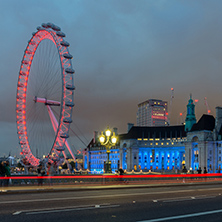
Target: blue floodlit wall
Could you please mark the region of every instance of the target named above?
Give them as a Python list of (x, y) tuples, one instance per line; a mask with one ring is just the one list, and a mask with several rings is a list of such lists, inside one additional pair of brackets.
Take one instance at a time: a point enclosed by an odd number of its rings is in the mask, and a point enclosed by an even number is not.
[[(104, 163), (105, 163), (107, 159), (107, 155), (106, 150), (93, 150), (95, 151), (90, 151), (90, 169), (91, 173), (103, 173), (104, 171)], [(109, 156), (111, 163), (111, 168), (113, 173), (117, 171), (119, 167), (119, 149), (112, 149), (109, 151), (111, 151)]]
[(145, 169), (162, 170), (182, 169), (182, 164), (185, 159), (185, 147), (173, 147), (167, 148), (169, 147), (153, 148), (147, 148), (143, 147), (145, 148), (139, 148), (139, 165), (140, 169), (145, 170)]
[(127, 152), (126, 148), (123, 148), (122, 159), (122, 169), (126, 170), (127, 168)]
[(84, 169), (87, 169), (87, 156), (85, 154), (84, 159)]
[(191, 167), (193, 170), (197, 170), (199, 167), (199, 151), (198, 144), (197, 142), (193, 142), (192, 144), (191, 159)]
[(218, 166), (217, 171), (218, 173), (222, 173), (222, 141), (218, 141), (218, 151), (217, 155), (218, 161)]
[[(157, 148), (149, 147), (142, 147), (138, 149), (139, 166), (136, 166), (143, 170), (163, 170), (182, 169), (182, 165), (185, 160), (185, 146), (180, 147), (174, 146), (176, 147), (160, 147), (162, 148), (156, 147)], [(91, 173), (104, 173), (104, 164), (107, 158), (106, 150), (95, 150), (90, 152), (89, 156), (90, 160), (90, 169)], [(111, 149), (110, 157), (111, 165), (112, 172), (114, 173), (118, 171), (119, 165), (119, 149)], [(127, 170), (127, 149), (124, 148), (122, 158), (122, 168)]]

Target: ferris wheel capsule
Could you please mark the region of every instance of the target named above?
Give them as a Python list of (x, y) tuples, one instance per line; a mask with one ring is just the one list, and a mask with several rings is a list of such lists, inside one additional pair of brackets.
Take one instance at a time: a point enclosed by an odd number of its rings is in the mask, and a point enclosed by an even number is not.
[(71, 54), (67, 53), (62, 55), (64, 56), (63, 57), (67, 59), (72, 59), (73, 57)]
[(69, 117), (66, 118), (65, 119), (64, 117), (63, 122), (68, 123), (72, 123), (72, 119)]
[(61, 31), (61, 28), (60, 27), (53, 24), (51, 27), (54, 31)]
[(75, 73), (75, 70), (71, 68), (66, 68), (65, 71), (66, 73), (73, 74)]
[(37, 29), (39, 31), (45, 29), (42, 27), (38, 26)]
[(69, 47), (70, 45), (67, 41), (63, 41), (59, 43), (61, 44), (61, 45), (65, 47)]
[(65, 37), (65, 33), (61, 32), (62, 31), (58, 31), (56, 32), (57, 36), (61, 37)]
[(48, 24), (47, 22), (47, 27), (50, 28), (51, 28), (55, 25), (54, 24), (49, 22)]
[(72, 102), (67, 102), (64, 104), (68, 107), (74, 107), (74, 103)]
[(66, 89), (71, 90), (75, 90), (75, 86), (71, 84), (66, 84)]
[(61, 132), (60, 137), (63, 138), (67, 139), (69, 136), (67, 133), (62, 133)]
[(42, 23), (42, 27), (44, 28), (48, 28), (47, 24), (46, 23)]

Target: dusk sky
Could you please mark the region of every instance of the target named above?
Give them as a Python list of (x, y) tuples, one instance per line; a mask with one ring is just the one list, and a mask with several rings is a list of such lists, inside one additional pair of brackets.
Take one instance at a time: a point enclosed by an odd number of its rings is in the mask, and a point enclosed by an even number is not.
[(222, 106), (222, 0), (99, 0), (40, 0), (36, 1), (26, 0), (0, 0), (0, 25), (1, 29), (0, 42), (1, 47), (0, 54), (0, 142), (0, 156), (19, 154), (20, 149), (17, 136), (15, 106), (16, 102), (16, 89), (21, 60), (28, 41), (38, 26), (45, 22), (51, 22), (59, 26), (66, 35), (66, 39), (70, 44), (69, 50), (73, 57), (73, 66), (76, 71), (74, 81), (76, 88), (74, 97), (75, 103), (72, 127), (73, 131), (81, 138), (82, 142), (70, 134), (70, 143), (74, 149), (83, 149), (90, 141), (93, 136), (93, 132), (103, 130), (108, 126), (118, 128), (118, 133), (127, 133), (127, 123), (136, 123), (137, 104), (149, 99), (160, 99), (170, 102), (171, 88), (174, 87), (174, 97), (172, 107), (171, 125), (181, 124), (179, 113), (186, 115), (186, 107), (190, 94), (199, 101), (196, 105), (196, 116), (197, 120), (207, 111), (204, 102), (205, 96), (212, 113), (215, 117), (215, 106)]

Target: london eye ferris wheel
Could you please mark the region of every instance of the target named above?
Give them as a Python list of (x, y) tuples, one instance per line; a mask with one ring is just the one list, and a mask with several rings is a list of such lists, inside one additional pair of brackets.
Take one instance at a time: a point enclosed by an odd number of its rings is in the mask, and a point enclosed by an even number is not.
[(64, 40), (65, 35), (58, 26), (51, 23), (43, 23), (42, 26), (37, 27), (37, 31), (33, 33), (24, 52), (20, 68), (17, 86), (16, 113), (17, 130), (19, 142), (21, 149), (21, 153), (26, 160), (30, 165), (37, 166), (40, 160), (39, 157), (43, 155), (48, 155), (50, 159), (57, 158), (62, 154), (66, 158), (65, 146), (73, 158), (75, 159), (74, 155), (68, 144), (67, 139), (69, 136), (69, 129), (72, 122), (72, 113), (74, 105), (74, 71), (71, 61), (73, 57), (69, 52), (69, 43)]

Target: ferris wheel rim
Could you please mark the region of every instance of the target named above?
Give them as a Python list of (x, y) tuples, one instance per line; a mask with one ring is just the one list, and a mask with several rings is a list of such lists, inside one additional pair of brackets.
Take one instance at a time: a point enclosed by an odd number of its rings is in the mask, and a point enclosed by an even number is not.
[(27, 133), (26, 110), (26, 94), (28, 85), (28, 81), (33, 58), (39, 45), (43, 40), (48, 39), (52, 41), (56, 47), (58, 51), (59, 58), (61, 66), (62, 88), (62, 94), (60, 114), (57, 131), (55, 135), (55, 139), (49, 154), (53, 152), (52, 151), (58, 155), (61, 151), (61, 147), (63, 147), (67, 138), (68, 138), (69, 129), (71, 122), (66, 120), (72, 118), (72, 110), (74, 105), (73, 98), (73, 92), (75, 88), (73, 82), (73, 75), (75, 71), (73, 70), (71, 61), (72, 57), (68, 49), (69, 43), (64, 40), (65, 35), (58, 26), (51, 23), (43, 23), (41, 27), (37, 27), (37, 31), (33, 33), (32, 37), (29, 41), (24, 53), (20, 68), (18, 82), (17, 87), (16, 110), (16, 115), (17, 131), (18, 135), (19, 143), (22, 149), (23, 155), (27, 158), (29, 163), (35, 166), (39, 164), (39, 159), (32, 154), (31, 148), (29, 143), (29, 139)]

